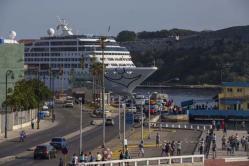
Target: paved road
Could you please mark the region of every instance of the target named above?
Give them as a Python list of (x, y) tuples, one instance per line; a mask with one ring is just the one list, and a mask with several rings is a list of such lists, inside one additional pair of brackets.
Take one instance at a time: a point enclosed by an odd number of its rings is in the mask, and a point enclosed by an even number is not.
[[(80, 118), (79, 115), (79, 111), (78, 111), (71, 109), (59, 108), (61, 107), (55, 109), (56, 118), (59, 123), (58, 125), (50, 129), (39, 132), (33, 134), (28, 136), (25, 140), (25, 142), (21, 143), (18, 142), (18, 139), (15, 139), (4, 142), (0, 144), (0, 157), (3, 157), (20, 153), (27, 150), (29, 148), (37, 145), (50, 140), (53, 137), (66, 135), (67, 134), (78, 130), (79, 128), (79, 123), (78, 123)], [(89, 113), (85, 112), (83, 114), (83, 125), (84, 127), (89, 125), (91, 120)]]
[[(36, 141), (36, 139), (32, 140), (31, 144), (35, 146), (36, 145), (43, 142), (45, 141), (47, 137), (49, 141), (53, 136), (61, 136), (70, 133), (79, 129), (78, 125), (79, 119), (79, 117), (70, 110), (58, 110), (56, 111), (58, 115), (56, 116), (61, 116), (59, 120), (63, 123), (51, 131), (47, 130), (46, 132), (38, 134), (45, 138), (41, 142)], [(89, 151), (98, 147), (102, 144), (102, 126), (99, 126), (83, 134), (83, 147), (85, 151)], [(24, 166), (31, 165), (40, 166), (45, 165), (49, 166), (50, 165), (57, 165), (60, 157), (63, 155), (59, 153), (57, 159), (47, 160), (33, 160), (33, 152), (30, 152), (27, 156), (23, 157), (20, 158), (8, 163), (4, 164), (8, 166), (20, 165)], [(107, 126), (106, 129), (106, 141), (110, 140), (114, 137), (118, 136), (118, 118), (115, 118), (115, 126)], [(79, 135), (68, 140), (69, 148), (69, 155), (67, 156), (71, 156), (74, 152), (78, 153), (79, 149)], [(84, 114), (83, 125), (87, 127), (90, 123), (91, 119), (87, 113)], [(65, 111), (65, 113), (61, 114), (57, 111)], [(30, 145), (27, 140), (25, 143)], [(26, 149), (24, 148), (22, 150), (23, 151)], [(4, 150), (7, 151), (8, 153), (8, 150)], [(29, 147), (31, 146), (26, 146)]]

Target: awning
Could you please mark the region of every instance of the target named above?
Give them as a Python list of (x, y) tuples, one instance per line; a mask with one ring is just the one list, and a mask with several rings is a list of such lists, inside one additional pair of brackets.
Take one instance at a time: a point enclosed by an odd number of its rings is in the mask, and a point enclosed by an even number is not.
[(243, 99), (220, 99), (220, 103), (223, 104), (228, 105), (241, 104), (243, 101)]
[(192, 100), (189, 100), (181, 102), (181, 107), (186, 107), (194, 104), (194, 101)]

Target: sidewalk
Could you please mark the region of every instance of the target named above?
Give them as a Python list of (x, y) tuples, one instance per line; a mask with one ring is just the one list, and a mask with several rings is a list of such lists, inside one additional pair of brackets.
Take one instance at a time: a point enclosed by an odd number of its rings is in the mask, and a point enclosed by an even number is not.
[(55, 120), (53, 124), (50, 118), (49, 119), (41, 120), (40, 123), (40, 129), (37, 129), (37, 125), (36, 121), (35, 124), (34, 129), (31, 129), (31, 125), (27, 127), (23, 127), (22, 129), (12, 130), (14, 131), (8, 131), (7, 135), (8, 137), (9, 138), (4, 138), (4, 133), (1, 133), (0, 136), (0, 144), (6, 141), (13, 139), (19, 138), (19, 135), (22, 130), (24, 130), (25, 131), (27, 136), (32, 134), (37, 133), (41, 131), (43, 131), (56, 126), (59, 123), (56, 121)]
[[(148, 128), (144, 128), (144, 146), (145, 156), (143, 157), (160, 157), (161, 155), (161, 144), (166, 141), (171, 141), (169, 142), (176, 141), (181, 141), (182, 145), (182, 155), (191, 155), (194, 151), (195, 146), (197, 143), (201, 133), (200, 131), (189, 130), (177, 129), (163, 129), (160, 131), (159, 129), (151, 128), (151, 137), (152, 138), (148, 139), (149, 133)], [(138, 158), (138, 154), (139, 150), (138, 145), (140, 143), (141, 137), (141, 128), (132, 128), (127, 132), (126, 133), (126, 138), (128, 141), (128, 149), (130, 153), (132, 158)], [(112, 152), (113, 152), (112, 159), (119, 159), (120, 150), (122, 150), (122, 140), (118, 139), (119, 138), (115, 138), (105, 144), (107, 145), (105, 146), (111, 148)], [(159, 147), (156, 147), (156, 134), (159, 133), (160, 135), (160, 143), (161, 143)], [(94, 154), (98, 153), (96, 152), (101, 152), (101, 147), (98, 147), (91, 152)]]

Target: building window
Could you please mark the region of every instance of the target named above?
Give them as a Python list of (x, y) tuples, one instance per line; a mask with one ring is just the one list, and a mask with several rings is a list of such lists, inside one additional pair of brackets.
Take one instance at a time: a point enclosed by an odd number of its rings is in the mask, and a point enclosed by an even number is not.
[(238, 88), (237, 91), (237, 92), (241, 93), (242, 92), (242, 88)]
[(227, 88), (227, 92), (233, 92), (232, 88)]

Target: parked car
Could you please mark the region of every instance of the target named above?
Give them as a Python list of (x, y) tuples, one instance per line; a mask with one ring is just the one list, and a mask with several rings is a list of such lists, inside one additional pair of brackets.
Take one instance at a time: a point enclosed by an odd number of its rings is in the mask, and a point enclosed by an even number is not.
[(54, 158), (56, 158), (56, 149), (52, 146), (48, 144), (44, 145), (40, 145), (36, 146), (35, 150), (34, 151), (34, 160), (38, 159), (38, 158), (42, 159), (43, 158), (49, 159)]
[(114, 119), (110, 118), (112, 117), (107, 117), (105, 123), (106, 126), (114, 126), (115, 122), (114, 124)]
[(50, 115), (49, 109), (48, 106), (44, 105), (42, 108), (42, 111), (41, 111), (44, 115), (45, 117), (49, 117)]
[(74, 105), (73, 101), (69, 101), (67, 100), (63, 106), (64, 107), (68, 107), (73, 108), (74, 106)]
[(128, 107), (127, 110), (129, 112), (133, 112), (134, 114), (137, 110), (137, 108), (133, 106), (134, 107)]
[(68, 145), (67, 144), (67, 143), (65, 138), (61, 137), (55, 137), (54, 139), (53, 137), (50, 143), (50, 145), (52, 145), (55, 149), (60, 150)]
[[(103, 110), (101, 109), (96, 109), (95, 111), (94, 109), (94, 114), (98, 115), (102, 115), (103, 114)], [(105, 109), (105, 114), (110, 113), (110, 111)]]
[(144, 113), (141, 115), (141, 113), (137, 113), (135, 114), (134, 115), (134, 122), (141, 122), (142, 121), (142, 117), (144, 122), (146, 118), (146, 117)]

